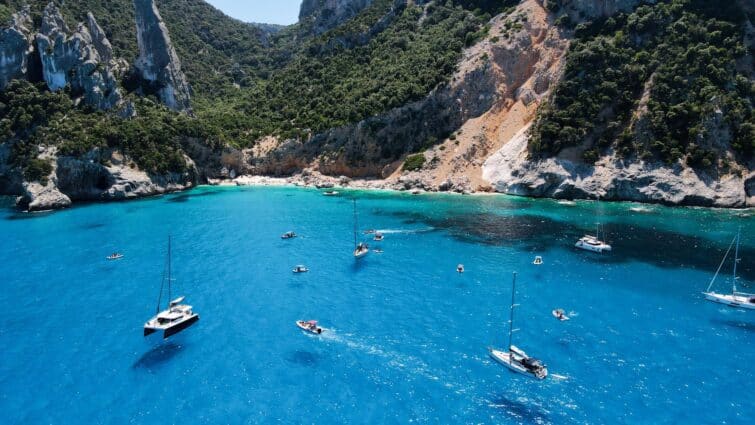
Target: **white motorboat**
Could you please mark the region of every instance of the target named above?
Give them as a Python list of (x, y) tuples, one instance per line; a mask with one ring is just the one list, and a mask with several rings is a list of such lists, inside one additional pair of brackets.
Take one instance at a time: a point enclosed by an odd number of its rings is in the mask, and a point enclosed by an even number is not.
[(552, 311), (552, 315), (557, 319), (561, 321), (567, 321), (571, 319), (568, 317), (563, 309), (555, 309)]
[[(191, 326), (199, 320), (199, 315), (193, 312), (192, 306), (183, 304), (184, 296), (169, 301), (167, 309), (160, 311), (160, 303), (166, 279), (164, 278), (161, 285), (156, 314), (144, 324), (144, 336), (147, 336), (158, 331), (163, 331), (163, 338), (167, 338)], [(167, 273), (168, 299), (171, 299), (171, 243), (169, 238), (168, 246)]]
[(464, 273), (465, 269), (463, 264), (458, 264), (456, 270), (459, 273)]
[(379, 254), (385, 252), (382, 249), (378, 248), (374, 249), (372, 249), (372, 252)]
[(541, 265), (543, 264), (543, 260), (541, 256), (536, 256), (534, 260), (533, 259), (533, 264), (536, 265)]
[(298, 265), (293, 268), (293, 273), (301, 273), (308, 272), (309, 270), (308, 268), (303, 265)]
[(508, 368), (509, 370), (537, 379), (541, 380), (546, 378), (548, 374), (547, 366), (537, 359), (529, 356), (521, 349), (513, 345), (512, 340), (513, 334), (516, 330), (513, 327), (514, 322), (515, 294), (516, 274), (514, 272), (512, 282), (512, 299), (510, 311), (508, 350), (506, 351), (489, 347), (489, 355), (497, 362)]
[[(600, 227), (599, 224), (596, 228), (596, 235), (586, 235), (581, 238), (576, 242), (575, 247), (589, 251), (601, 253), (606, 252), (610, 252), (612, 249), (611, 245), (599, 239), (600, 233), (599, 234)], [(605, 231), (604, 236), (605, 238)]]
[(106, 257), (107, 260), (116, 260), (121, 259), (125, 256), (122, 254), (118, 253), (114, 253)]
[(297, 237), (296, 233), (292, 231), (289, 231), (281, 235), (281, 239), (292, 239)]
[(306, 332), (319, 335), (323, 332), (324, 328), (320, 327), (317, 321), (313, 320), (303, 321), (305, 320), (296, 321), (296, 325), (301, 329)]
[(332, 190), (326, 190), (328, 191), (324, 191), (323, 194), (325, 196), (336, 196), (340, 193), (338, 191)]
[[(730, 306), (736, 308), (755, 310), (755, 294), (739, 292), (737, 289), (737, 266), (740, 260), (738, 253), (739, 249), (741, 229), (740, 229), (728, 248), (721, 262), (708, 287), (704, 293), (705, 298), (710, 301)], [(733, 245), (736, 245), (733, 264), (732, 283), (732, 292), (729, 294), (713, 292), (711, 289), (720, 271), (724, 264)]]
[(377, 231), (374, 235), (373, 240), (376, 241), (381, 241), (384, 239), (384, 235), (382, 233), (378, 232)]
[(354, 230), (353, 228), (354, 245), (355, 247), (353, 252), (353, 256), (357, 259), (363, 258), (365, 256), (370, 252), (369, 247), (366, 243), (357, 241), (358, 217), (357, 213), (356, 198), (353, 199), (354, 217)]

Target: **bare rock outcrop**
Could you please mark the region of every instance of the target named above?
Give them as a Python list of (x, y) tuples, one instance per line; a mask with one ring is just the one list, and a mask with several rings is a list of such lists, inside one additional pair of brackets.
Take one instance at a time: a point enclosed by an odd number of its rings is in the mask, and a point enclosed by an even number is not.
[(26, 77), (31, 52), (33, 48), (31, 31), (32, 22), (28, 5), (21, 11), (13, 15), (9, 27), (0, 29), (0, 90), (3, 90), (10, 81), (19, 78)]
[(49, 3), (44, 11), (40, 32), (35, 37), (36, 46), (41, 60), (44, 80), (51, 91), (56, 91), (70, 85), (72, 93), (82, 95), (87, 104), (101, 110), (113, 109), (122, 99), (111, 61), (112, 57), (112, 47), (93, 16), (89, 14), (87, 23), (80, 23), (72, 34), (65, 23), (60, 11), (54, 3)]
[(162, 102), (171, 109), (177, 111), (190, 111), (190, 87), (181, 69), (181, 63), (171, 41), (168, 30), (158, 10), (154, 0), (134, 0), (136, 20), (137, 38), (139, 49), (139, 57), (134, 65), (141, 79), (148, 83), (148, 91), (154, 91)]
[(372, 4), (374, 0), (303, 0), (300, 8), (299, 19), (300, 22), (311, 21), (313, 33), (319, 34), (337, 26), (349, 19), (353, 17), (366, 7)]
[(734, 174), (722, 176), (708, 176), (678, 164), (673, 166), (636, 160), (623, 161), (612, 156), (605, 157), (593, 166), (558, 157), (536, 160), (529, 159), (527, 149), (527, 128), (525, 128), (484, 163), (483, 177), (492, 183), (496, 191), (515, 195), (572, 199), (593, 199), (717, 207), (739, 207), (754, 206), (752, 192), (746, 189), (745, 177)]

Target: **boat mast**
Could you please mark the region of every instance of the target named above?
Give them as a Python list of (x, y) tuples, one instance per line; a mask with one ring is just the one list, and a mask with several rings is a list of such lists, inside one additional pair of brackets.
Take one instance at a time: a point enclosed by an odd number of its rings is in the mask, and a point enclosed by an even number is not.
[(737, 239), (737, 237), (735, 237), (731, 242), (725, 253), (725, 254), (714, 275), (711, 280), (708, 287), (707, 286), (706, 292), (710, 292), (712, 287), (724, 264), (732, 247)]
[(737, 264), (739, 260), (738, 253), (739, 245), (740, 241), (741, 227), (740, 227), (737, 234), (736, 239), (736, 243), (734, 259), (733, 271), (732, 294), (735, 294), (737, 289), (736, 287), (737, 275)]
[(510, 320), (509, 325), (510, 323), (509, 336), (509, 345), (508, 343), (509, 351), (509, 363), (511, 363), (511, 351), (513, 332), (514, 315), (515, 301), (515, 290), (516, 276), (516, 272), (513, 272), (512, 285), (512, 298), (510, 310)]
[(168, 243), (168, 291), (169, 309), (170, 307), (170, 302), (172, 301), (171, 290), (171, 237), (169, 234)]
[(356, 202), (356, 198), (354, 198), (353, 200), (353, 204), (354, 224), (354, 228), (353, 232), (354, 238), (354, 246), (356, 250), (357, 244), (357, 230), (358, 226), (357, 222), (358, 218), (357, 215)]

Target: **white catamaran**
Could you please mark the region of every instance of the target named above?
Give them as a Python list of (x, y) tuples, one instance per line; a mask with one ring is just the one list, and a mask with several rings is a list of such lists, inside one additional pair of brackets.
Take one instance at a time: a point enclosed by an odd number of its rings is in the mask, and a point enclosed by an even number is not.
[[(741, 228), (729, 246), (721, 262), (708, 287), (704, 293), (705, 298), (710, 301), (727, 305), (733, 307), (755, 310), (755, 294), (749, 293), (738, 292), (737, 287), (737, 265), (740, 260), (738, 251), (739, 251)], [(732, 293), (728, 294), (718, 293), (711, 291), (713, 285), (731, 250), (732, 246), (735, 246), (735, 250), (732, 279)]]
[(186, 297), (182, 296), (170, 301), (166, 310), (160, 311), (160, 307), (163, 291), (165, 284), (165, 276), (167, 273), (167, 284), (168, 300), (171, 300), (171, 239), (169, 236), (168, 243), (168, 252), (166, 265), (167, 271), (163, 276), (155, 315), (144, 324), (144, 336), (147, 336), (158, 331), (164, 331), (163, 338), (167, 338), (191, 326), (199, 320), (199, 315), (192, 311), (192, 306), (181, 304)]
[(354, 213), (354, 232), (353, 230), (354, 238), (354, 242), (355, 248), (353, 254), (353, 256), (357, 259), (361, 258), (365, 256), (369, 253), (369, 249), (368, 245), (362, 242), (357, 242), (358, 222), (357, 210), (356, 203), (356, 198), (353, 199)]
[[(601, 253), (606, 252), (610, 252), (612, 249), (611, 245), (599, 239), (600, 233), (599, 234), (600, 226), (599, 223), (596, 227), (596, 235), (586, 235), (581, 238), (575, 243), (575, 247), (589, 251)], [(605, 238), (605, 231), (604, 236)]]
[(514, 320), (514, 309), (517, 305), (515, 303), (515, 293), (516, 273), (514, 273), (512, 283), (512, 299), (510, 311), (508, 351), (503, 351), (490, 347), (489, 350), (490, 355), (494, 360), (510, 369), (511, 371), (532, 377), (541, 380), (546, 378), (548, 374), (547, 367), (540, 360), (530, 357), (522, 350), (512, 344), (512, 335), (517, 330), (513, 328)]

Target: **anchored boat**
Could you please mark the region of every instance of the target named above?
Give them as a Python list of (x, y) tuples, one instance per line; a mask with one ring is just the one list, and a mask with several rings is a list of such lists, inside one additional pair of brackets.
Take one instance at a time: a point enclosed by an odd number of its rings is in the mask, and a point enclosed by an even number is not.
[(541, 380), (546, 378), (548, 374), (547, 366), (537, 359), (529, 356), (525, 351), (513, 345), (512, 341), (513, 333), (518, 330), (513, 328), (514, 320), (514, 309), (517, 305), (515, 303), (515, 294), (516, 274), (514, 272), (512, 282), (512, 299), (510, 311), (508, 351), (504, 351), (489, 347), (489, 355), (496, 361), (506, 367), (511, 371)]
[[(167, 338), (191, 326), (199, 320), (199, 315), (193, 312), (192, 306), (183, 304), (184, 296), (169, 301), (167, 309), (160, 311), (160, 306), (166, 279), (164, 273), (156, 310), (156, 315), (149, 319), (144, 325), (144, 336), (147, 336), (158, 331), (163, 331), (163, 338)], [(171, 239), (169, 236), (168, 243), (168, 252), (166, 265), (167, 273), (167, 298), (171, 300)]]
[(305, 320), (300, 320), (295, 323), (299, 328), (306, 332), (315, 334), (320, 335), (323, 331), (325, 329), (319, 326), (317, 321), (313, 320), (303, 321)]
[(356, 202), (356, 198), (353, 199), (354, 215), (354, 228), (353, 232), (355, 249), (354, 248), (353, 256), (357, 259), (361, 258), (365, 256), (369, 253), (369, 246), (362, 242), (358, 242), (357, 239), (358, 219)]
[[(611, 245), (599, 239), (600, 233), (599, 234), (600, 226), (596, 224), (596, 235), (586, 235), (581, 238), (576, 242), (575, 247), (589, 251), (601, 253), (606, 252), (610, 252), (612, 249)], [(604, 236), (605, 238), (605, 231)]]
[[(721, 262), (708, 287), (704, 293), (705, 298), (710, 301), (727, 305), (732, 307), (755, 310), (755, 294), (740, 292), (737, 289), (737, 266), (740, 260), (738, 252), (739, 250), (741, 228), (729, 246)], [(735, 250), (732, 277), (732, 294), (717, 293), (710, 290), (713, 285), (731, 250), (732, 246), (735, 246)]]
[(281, 239), (292, 239), (296, 237), (297, 236), (295, 232), (291, 231), (287, 232), (282, 235), (281, 234)]

